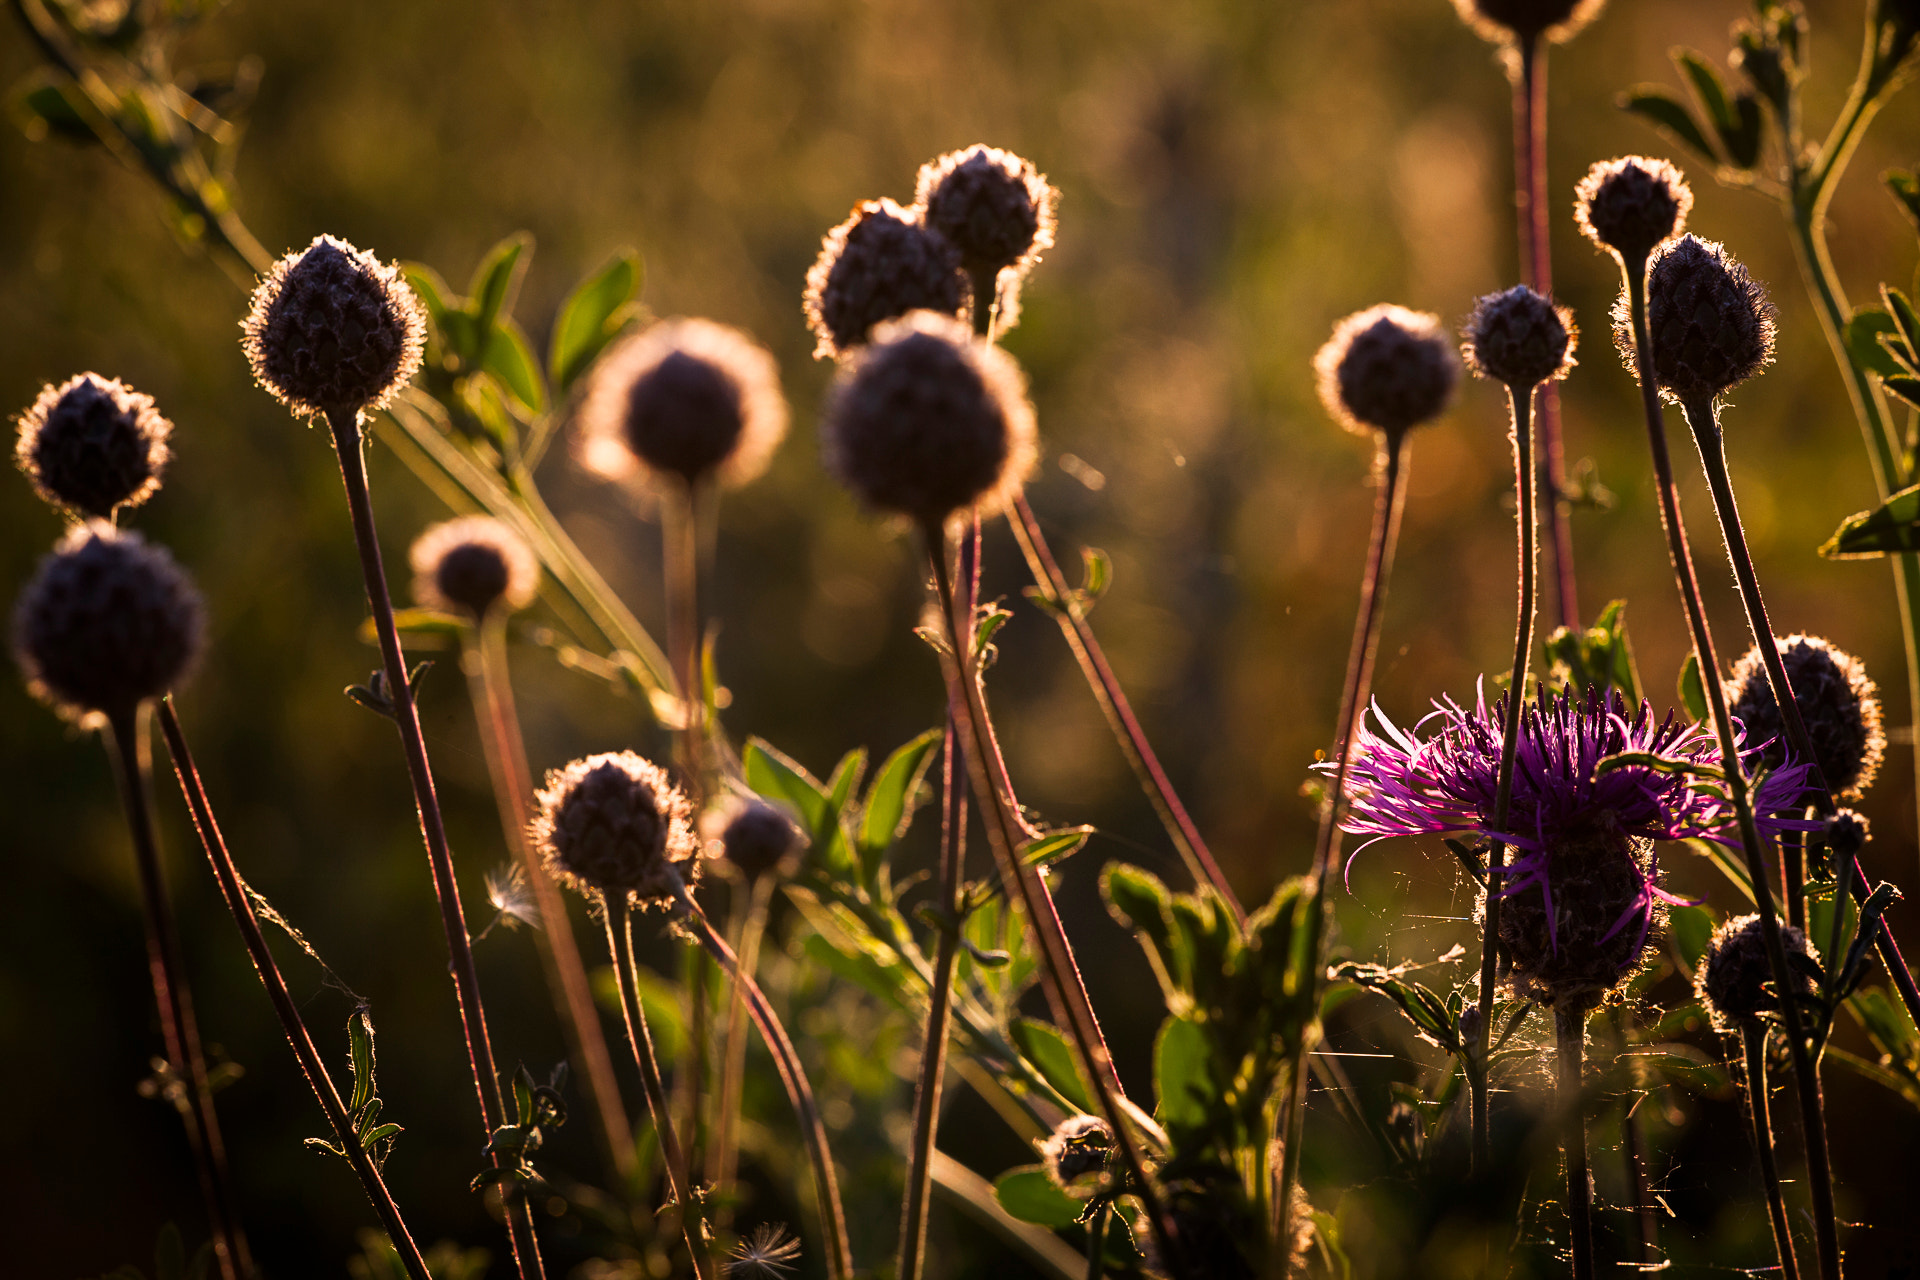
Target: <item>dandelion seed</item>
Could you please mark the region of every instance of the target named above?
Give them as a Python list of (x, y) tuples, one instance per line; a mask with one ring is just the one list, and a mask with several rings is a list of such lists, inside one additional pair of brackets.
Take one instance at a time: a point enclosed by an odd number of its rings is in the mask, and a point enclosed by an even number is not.
[(497, 914), (497, 919), (506, 921), (511, 929), (523, 925), (540, 928), (542, 924), (537, 904), (523, 868), (517, 864), (507, 864), (486, 873), (484, 880), (488, 901)]
[(801, 1243), (784, 1224), (761, 1223), (729, 1252), (728, 1275), (735, 1278), (756, 1277), (782, 1277), (793, 1271), (801, 1254)]

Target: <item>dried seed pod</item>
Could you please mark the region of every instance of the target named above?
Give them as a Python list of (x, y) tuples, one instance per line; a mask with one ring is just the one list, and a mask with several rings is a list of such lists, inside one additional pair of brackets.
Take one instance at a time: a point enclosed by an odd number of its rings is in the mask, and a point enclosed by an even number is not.
[(499, 604), (512, 613), (530, 604), (538, 587), (539, 566), (527, 544), (511, 527), (492, 517), (468, 516), (436, 524), (424, 532), (412, 545), (409, 559), (414, 572), (413, 595), (422, 605), (450, 613), (470, 614), (477, 619)]
[(1658, 245), (1682, 233), (1694, 198), (1681, 172), (1667, 161), (1637, 155), (1595, 163), (1576, 186), (1575, 218), (1581, 230), (1595, 245), (1614, 254), (1623, 263), (1631, 266), (1643, 263)]
[(425, 339), (425, 313), (397, 269), (342, 240), (322, 234), (306, 248), (289, 253), (271, 267), (254, 292), (249, 313), (243, 321), (243, 348), (259, 383), (297, 414), (311, 416), (382, 408), (410, 380), (420, 365)]
[[(1857, 801), (1874, 781), (1884, 756), (1886, 744), (1879, 690), (1859, 660), (1820, 637), (1800, 634), (1774, 640), (1822, 773), (1839, 801)], [(1765, 744), (1764, 760), (1777, 768), (1789, 749), (1784, 737), (1785, 725), (1768, 678), (1762, 653), (1756, 645), (1737, 662), (1725, 687), (1731, 713), (1743, 723), (1748, 743)]]
[(1459, 378), (1459, 358), (1442, 331), (1437, 316), (1383, 303), (1343, 318), (1314, 358), (1320, 397), (1329, 414), (1348, 428), (1361, 434), (1375, 429), (1394, 437), (1437, 417), (1449, 406)]
[[(1650, 262), (1647, 283), (1647, 319), (1654, 378), (1665, 400), (1683, 404), (1716, 398), (1760, 372), (1773, 358), (1775, 333), (1774, 310), (1764, 290), (1721, 245), (1687, 235), (1658, 249)], [(1614, 337), (1628, 370), (1638, 376), (1627, 293), (1622, 292), (1613, 309)]]
[(692, 886), (699, 870), (698, 845), (689, 822), (690, 803), (659, 766), (630, 751), (590, 756), (548, 773), (530, 829), (531, 841), (556, 879), (583, 894), (635, 901), (642, 906), (670, 904), (682, 885)]
[(1574, 363), (1573, 354), (1577, 336), (1570, 309), (1556, 306), (1524, 284), (1479, 298), (1464, 330), (1463, 358), (1471, 372), (1526, 392), (1542, 382), (1564, 378)]
[(978, 144), (940, 156), (921, 167), (916, 184), (916, 204), (924, 210), (923, 220), (958, 250), (963, 267), (977, 279), (1011, 269), (1024, 275), (1054, 243), (1056, 191), (1030, 161), (1005, 150)]
[(841, 358), (868, 340), (869, 332), (877, 325), (920, 309), (960, 318), (968, 309), (972, 291), (957, 248), (924, 222), (919, 211), (904, 209), (890, 199), (864, 202), (826, 236), (819, 256), (809, 271), (803, 305), (809, 326), (817, 336), (816, 358)]
[[(1695, 973), (1696, 994), (1708, 1010), (1717, 1030), (1732, 1031), (1779, 1007), (1778, 994), (1764, 938), (1763, 925), (1757, 913), (1728, 920), (1716, 930)], [(1819, 955), (1801, 930), (1781, 922), (1780, 929), (1783, 945), (1789, 956), (1799, 955), (1818, 961)], [(1803, 995), (1813, 991), (1812, 976), (1796, 968), (1794, 982)]]
[(20, 420), (15, 459), (43, 500), (87, 517), (110, 520), (119, 508), (141, 505), (159, 489), (170, 456), (169, 439), (173, 425), (156, 410), (154, 399), (119, 382), (87, 371), (58, 386), (46, 386)]

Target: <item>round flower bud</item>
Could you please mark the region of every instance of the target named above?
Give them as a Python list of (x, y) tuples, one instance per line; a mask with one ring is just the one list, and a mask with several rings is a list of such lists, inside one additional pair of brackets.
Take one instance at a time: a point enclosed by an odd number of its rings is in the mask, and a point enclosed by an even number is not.
[(16, 604), (13, 617), (13, 650), (33, 692), (63, 714), (79, 720), (96, 713), (112, 717), (130, 713), (143, 701), (160, 696), (186, 680), (202, 648), (204, 607), (198, 590), (165, 549), (98, 522), (74, 529), (40, 565)]
[(173, 425), (156, 410), (153, 399), (117, 381), (89, 372), (75, 376), (59, 386), (46, 386), (20, 420), (15, 459), (42, 499), (87, 517), (110, 520), (119, 507), (143, 504), (159, 487), (170, 456), (168, 441)]
[(1683, 232), (1693, 196), (1681, 172), (1667, 161), (1631, 156), (1595, 163), (1576, 186), (1575, 218), (1581, 230), (1596, 246), (1611, 251), (1624, 265), (1639, 265), (1661, 243)]
[(916, 204), (924, 210), (924, 221), (958, 250), (964, 269), (977, 280), (1012, 268), (1024, 274), (1054, 242), (1056, 191), (1029, 161), (1013, 153), (981, 144), (943, 155), (921, 167), (916, 184)]
[(916, 310), (927, 310), (950, 316), (962, 316), (970, 306), (971, 290), (958, 250), (939, 233), (926, 225), (917, 210), (905, 210), (889, 199), (862, 203), (825, 237), (819, 257), (808, 272), (803, 304), (809, 326), (817, 336), (816, 358), (841, 357), (865, 342), (874, 326)]
[(823, 421), (825, 462), (864, 502), (875, 508), (908, 516), (924, 525), (937, 525), (962, 508), (992, 514), (1011, 500), (1036, 460), (1035, 423), (1020, 369), (1002, 349), (975, 340), (967, 326), (942, 316), (919, 311), (875, 330), (872, 343), (844, 364), (831, 390)]
[(1558, 307), (1522, 283), (1504, 292), (1479, 297), (1465, 328), (1464, 360), (1471, 372), (1524, 392), (1547, 380), (1564, 378), (1572, 365), (1576, 334), (1570, 309)]
[[(1601, 821), (1557, 841), (1546, 850), (1543, 877), (1511, 884), (1502, 899), (1499, 930), (1514, 996), (1549, 1006), (1583, 1009), (1598, 1005), (1639, 968), (1648, 937), (1664, 920), (1664, 908), (1649, 888), (1656, 880), (1653, 842)], [(1484, 893), (1478, 910), (1484, 919)]]
[[(1775, 332), (1774, 311), (1765, 291), (1721, 245), (1688, 235), (1657, 250), (1648, 270), (1647, 296), (1649, 339), (1656, 383), (1665, 399), (1682, 405), (1715, 398), (1757, 374), (1773, 357)], [(1627, 293), (1623, 291), (1613, 309), (1614, 337), (1628, 370), (1638, 376)]]
[(1085, 1114), (1069, 1117), (1058, 1125), (1049, 1137), (1040, 1143), (1039, 1149), (1047, 1174), (1057, 1184), (1065, 1189), (1084, 1176), (1105, 1172), (1114, 1146), (1114, 1134), (1105, 1119)]
[(1458, 380), (1459, 359), (1435, 316), (1384, 303), (1343, 318), (1314, 359), (1319, 395), (1329, 414), (1353, 432), (1379, 430), (1393, 437), (1439, 416), (1449, 406)]
[(548, 773), (545, 787), (537, 794), (538, 811), (531, 824), (530, 837), (554, 878), (582, 893), (651, 905), (672, 902), (683, 884), (690, 886), (698, 874), (697, 844), (689, 820), (690, 805), (684, 794), (671, 784), (664, 770), (631, 751), (590, 756)]
[[(1887, 747), (1878, 689), (1858, 659), (1819, 637), (1798, 634), (1774, 641), (1822, 774), (1839, 801), (1857, 801), (1874, 780)], [(1736, 664), (1725, 688), (1732, 715), (1743, 723), (1748, 744), (1765, 746), (1763, 759), (1776, 768), (1790, 749), (1760, 649), (1755, 645)]]
[(706, 811), (701, 818), (701, 830), (712, 849), (735, 866), (750, 881), (784, 873), (794, 857), (807, 843), (806, 837), (784, 811), (756, 798), (732, 797)]
[(433, 525), (415, 540), (409, 553), (414, 576), (413, 590), (416, 601), (429, 608), (481, 618), (498, 603), (511, 613), (527, 606), (533, 600), (539, 581), (539, 566), (527, 544), (510, 526), (492, 517), (468, 516)]
[(1870, 824), (1864, 816), (1851, 809), (1841, 808), (1826, 819), (1823, 836), (1824, 842), (1833, 858), (1844, 860), (1857, 857), (1871, 837)]
[[(1717, 929), (1695, 974), (1696, 994), (1708, 1010), (1716, 1029), (1729, 1032), (1779, 1007), (1776, 986), (1759, 915), (1751, 914), (1729, 920)], [(1790, 958), (1796, 954), (1818, 960), (1819, 956), (1801, 930), (1781, 922), (1781, 941)], [(1804, 995), (1813, 991), (1812, 976), (1794, 968), (1794, 983)]]
[(306, 248), (289, 253), (272, 266), (254, 292), (249, 313), (242, 323), (244, 349), (257, 381), (295, 413), (310, 416), (381, 408), (410, 380), (420, 365), (426, 332), (423, 309), (395, 268), (337, 238), (321, 235)]
[(594, 368), (580, 412), (580, 458), (590, 470), (614, 480), (638, 473), (675, 476), (689, 485), (711, 473), (727, 488), (743, 485), (762, 474), (787, 429), (787, 409), (772, 356), (740, 331), (701, 319), (669, 320), (622, 341)]
[(1596, 17), (1604, 4), (1604, 0), (1453, 0), (1461, 17), (1485, 39), (1505, 43), (1513, 43), (1545, 37), (1555, 42), (1565, 42)]

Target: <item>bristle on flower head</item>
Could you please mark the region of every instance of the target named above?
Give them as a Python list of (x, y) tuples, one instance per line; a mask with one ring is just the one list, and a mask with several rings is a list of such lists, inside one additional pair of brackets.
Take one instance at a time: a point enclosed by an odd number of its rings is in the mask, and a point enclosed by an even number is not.
[(1577, 335), (1570, 309), (1557, 306), (1522, 283), (1502, 292), (1480, 297), (1465, 327), (1463, 357), (1471, 372), (1525, 392), (1542, 382), (1564, 378), (1575, 362), (1573, 356)]
[[(1858, 801), (1877, 776), (1887, 743), (1878, 688), (1858, 659), (1820, 637), (1798, 634), (1774, 641), (1824, 779), (1841, 802)], [(1786, 748), (1784, 721), (1774, 696), (1760, 649), (1755, 645), (1736, 664), (1725, 686), (1731, 714), (1743, 723), (1748, 740), (1763, 745), (1766, 761), (1777, 766)]]
[(1351, 430), (1361, 433), (1377, 430), (1393, 437), (1439, 416), (1450, 403), (1458, 381), (1459, 357), (1443, 332), (1437, 316), (1383, 303), (1342, 319), (1314, 359), (1319, 395), (1329, 414)]
[(1011, 152), (980, 144), (943, 155), (921, 167), (916, 184), (916, 200), (925, 221), (959, 251), (963, 267), (977, 280), (1011, 268), (1025, 274), (1054, 242), (1057, 192), (1031, 162)]
[(712, 473), (728, 488), (742, 485), (761, 475), (787, 430), (788, 414), (773, 356), (740, 331), (698, 318), (666, 321), (620, 342), (597, 364), (590, 378), (579, 418), (578, 452), (584, 466), (605, 478), (621, 479), (638, 474), (674, 476), (690, 484)]
[[(1695, 973), (1696, 995), (1709, 1012), (1716, 1030), (1734, 1031), (1779, 1007), (1778, 990), (1764, 939), (1764, 926), (1758, 913), (1726, 920), (1715, 932)], [(1789, 958), (1796, 955), (1819, 961), (1819, 954), (1801, 930), (1782, 922), (1780, 926), (1781, 940)], [(1813, 993), (1812, 975), (1795, 968), (1795, 982), (1801, 994)]]
[(1455, 6), (1463, 20), (1485, 39), (1505, 44), (1544, 38), (1559, 43), (1569, 40), (1596, 17), (1604, 5), (1604, 0), (1454, 0)]
[(203, 647), (204, 607), (197, 588), (164, 548), (97, 522), (74, 529), (41, 563), (18, 600), (13, 615), (13, 650), (34, 694), (68, 717), (85, 722), (97, 715), (119, 717), (185, 682)]
[(1576, 186), (1575, 219), (1584, 235), (1630, 268), (1644, 262), (1657, 246), (1683, 232), (1694, 197), (1680, 170), (1664, 160), (1630, 156), (1596, 163)]
[(1021, 370), (1002, 349), (976, 340), (967, 326), (943, 316), (918, 312), (875, 329), (872, 342), (844, 364), (830, 393), (823, 424), (825, 462), (867, 505), (936, 526), (963, 509), (992, 515), (1010, 502), (1035, 462), (1035, 422)]
[(498, 605), (513, 613), (531, 603), (539, 583), (539, 565), (523, 539), (509, 526), (493, 517), (467, 516), (433, 525), (415, 541), (410, 550), (414, 597), (423, 605), (446, 612), (482, 617)]
[(689, 823), (690, 803), (662, 769), (632, 751), (590, 756), (548, 773), (530, 829), (531, 841), (556, 879), (583, 894), (622, 901), (636, 900), (643, 906), (668, 904), (696, 880), (699, 869), (698, 844)]
[[(1718, 397), (1760, 372), (1773, 358), (1776, 328), (1774, 309), (1763, 287), (1719, 244), (1686, 235), (1655, 250), (1647, 275), (1647, 324), (1655, 380), (1664, 399), (1686, 405)], [(1629, 371), (1640, 377), (1635, 351), (1628, 294), (1623, 289), (1612, 312), (1615, 342)]]
[(159, 489), (170, 454), (168, 442), (173, 425), (156, 410), (154, 399), (119, 382), (87, 371), (58, 386), (46, 386), (20, 420), (15, 459), (43, 500), (87, 517), (110, 520), (119, 508), (141, 505)]
[(291, 252), (272, 265), (254, 292), (249, 313), (242, 322), (244, 350), (258, 382), (296, 413), (307, 416), (382, 408), (410, 380), (420, 365), (425, 341), (424, 311), (396, 268), (342, 240), (322, 234), (304, 249)]
[(815, 358), (841, 358), (865, 342), (874, 326), (920, 309), (958, 318), (966, 313), (972, 295), (958, 248), (925, 223), (919, 210), (903, 209), (890, 199), (863, 202), (825, 237), (818, 258), (808, 272), (803, 304), (807, 320), (817, 339)]

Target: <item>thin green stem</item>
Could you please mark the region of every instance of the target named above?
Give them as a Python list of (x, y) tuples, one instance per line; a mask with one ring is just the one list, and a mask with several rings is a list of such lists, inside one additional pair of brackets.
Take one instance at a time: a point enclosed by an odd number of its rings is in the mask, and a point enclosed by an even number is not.
[(251, 901), (248, 888), (226, 846), (169, 697), (159, 702), (159, 719), (177, 779), (202, 846), (286, 1038), (344, 1154), (356, 1174), (410, 1280), (431, 1280), (428, 1267), (413, 1239), (371, 1153), (364, 1147), (272, 954)]
[(1771, 1129), (1763, 1027), (1755, 1018), (1742, 1022), (1740, 1033), (1743, 1045), (1753, 1139), (1759, 1163), (1782, 1280), (1798, 1280), (1799, 1271), (1780, 1181)]
[[(744, 1088), (746, 1048), (746, 998), (738, 983), (731, 986), (728, 1021), (723, 1042), (721, 1085), (715, 1122), (715, 1140), (708, 1150), (708, 1181), (723, 1194), (713, 1219), (717, 1229), (729, 1229), (732, 1219), (732, 1197), (725, 1195), (735, 1181), (738, 1162), (738, 1124)], [(734, 931), (740, 971), (754, 974), (775, 882), (771, 876), (758, 878), (747, 890), (748, 902), (745, 912), (734, 912), (739, 921)]]
[(1569, 1004), (1555, 1007), (1558, 1072), (1557, 1076), (1558, 1098), (1566, 1176), (1566, 1207), (1574, 1280), (1593, 1280), (1592, 1188), (1585, 1145), (1586, 1137), (1583, 1092), (1583, 1058), (1586, 1012), (1585, 1007)]

